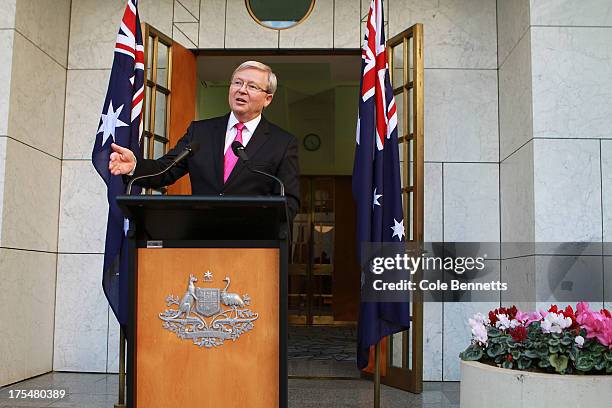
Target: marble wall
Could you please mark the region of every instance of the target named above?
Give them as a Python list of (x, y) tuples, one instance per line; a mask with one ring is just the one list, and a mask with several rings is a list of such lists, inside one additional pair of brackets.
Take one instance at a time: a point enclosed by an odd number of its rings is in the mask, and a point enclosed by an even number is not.
[[(68, 48), (65, 98), (64, 137), (61, 152), (61, 197), (59, 201), (59, 230), (57, 234), (57, 301), (55, 317), (55, 339), (53, 361), (53, 370), (99, 372), (118, 372), (119, 328), (101, 288), (102, 268), (107, 212), (106, 187), (91, 165), (91, 153), (109, 78), (118, 26), (125, 7), (125, 0), (102, 2), (94, 0), (71, 0), (70, 41)], [(141, 22), (146, 22), (186, 47), (197, 48), (200, 0), (157, 0), (144, 2), (139, 5)]]
[[(505, 243), (512, 242), (532, 242), (535, 237), (534, 145), (533, 140), (533, 133), (531, 57), (531, 41), (529, 15), (530, 9), (529, 0), (509, 0), (497, 2), (498, 40), (499, 114), (500, 182), (501, 241)], [(514, 285), (522, 281), (518, 274), (526, 280), (531, 279), (525, 266), (531, 264), (512, 259), (503, 259), (502, 264), (502, 276)], [(533, 248), (521, 246), (514, 248), (518, 251), (511, 254), (504, 253), (504, 257), (513, 256), (528, 256), (533, 254)], [(509, 299), (512, 295), (506, 294), (505, 299)]]
[[(488, 0), (457, 1), (445, 0), (392, 0), (388, 2), (388, 38), (417, 23), (424, 24), (425, 99), (425, 241), (499, 241), (499, 160), (497, 51), (496, 38), (496, 2)], [(459, 364), (458, 353), (468, 345), (470, 336), (465, 331), (465, 322), (470, 315), (488, 305), (465, 303), (426, 303), (424, 311), (424, 380), (459, 380)]]
[(0, 386), (52, 370), (54, 320), (61, 163), (70, 5), (70, 0), (9, 0), (0, 2), (0, 56), (2, 60), (0, 100), (0, 274), (0, 296), (7, 305), (18, 306), (19, 319), (15, 319), (12, 315), (0, 318), (2, 360), (0, 374)]
[[(604, 233), (610, 217), (609, 177), (606, 165), (611, 159), (607, 141), (612, 137), (609, 100), (612, 95), (612, 77), (610, 69), (612, 25), (612, 3), (601, 0), (589, 0), (577, 3), (564, 0), (511, 0), (498, 3), (498, 47), (500, 122), (500, 198), (502, 218), (501, 233), (503, 242), (531, 241), (540, 242), (606, 242), (611, 238)], [(547, 256), (534, 255), (533, 247), (522, 250), (524, 258), (504, 259), (502, 273), (507, 273), (515, 280), (529, 282), (533, 306), (536, 300), (563, 302), (563, 293), (549, 283), (559, 280), (558, 273), (563, 270), (565, 281), (574, 285), (574, 290), (595, 293), (587, 299), (599, 305), (611, 294), (596, 287), (588, 287), (589, 282), (611, 281), (604, 274), (608, 260), (584, 268), (594, 276), (576, 276), (573, 263), (579, 264), (587, 260), (563, 255)]]
[(207, 24), (199, 24), (199, 49), (239, 49), (310, 48), (336, 49), (347, 48), (359, 48), (362, 40), (360, 35), (362, 15), (366, 13), (369, 3), (365, 0), (337, 0), (317, 1), (309, 18), (294, 28), (278, 31), (265, 28), (258, 24), (250, 17), (243, 0), (200, 0), (200, 18)]
[[(585, 0), (578, 6), (567, 0), (386, 0), (385, 28), (389, 38), (417, 22), (425, 24), (425, 178), (425, 239), (431, 241), (508, 241), (564, 238), (611, 240), (612, 234), (612, 183), (609, 176), (612, 160), (609, 59), (612, 53), (610, 3), (603, 0)], [(105, 186), (90, 164), (90, 155), (109, 76), (118, 24), (125, 5), (124, 0), (0, 0), (0, 172), (0, 274), (0, 296), (14, 297), (35, 289), (42, 299), (28, 311), (29, 326), (43, 331), (43, 343), (32, 356), (32, 333), (14, 330), (9, 321), (0, 339), (0, 349), (12, 351), (1, 356), (23, 356), (21, 360), (0, 361), (0, 385), (52, 369), (97, 372), (117, 371), (118, 327), (100, 287), (106, 213)], [(215, 49), (359, 49), (369, 0), (319, 0), (309, 19), (292, 30), (276, 31), (261, 27), (250, 18), (242, 0), (158, 0), (141, 2), (141, 18), (188, 48)], [(500, 304), (496, 303), (429, 303), (425, 305), (424, 356), (424, 380), (459, 380), (458, 352), (470, 342), (464, 321), (473, 313)], [(526, 258), (519, 266), (515, 260), (490, 260), (499, 276), (551, 261)], [(568, 218), (580, 227), (568, 230)]]

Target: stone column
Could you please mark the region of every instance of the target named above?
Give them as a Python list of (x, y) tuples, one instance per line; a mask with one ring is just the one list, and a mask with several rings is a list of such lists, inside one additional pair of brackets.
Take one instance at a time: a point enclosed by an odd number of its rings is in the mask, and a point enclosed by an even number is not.
[[(591, 0), (580, 2), (541, 0), (511, 0), (498, 3), (500, 99), (500, 124), (502, 241), (561, 242), (596, 242), (609, 241), (612, 212), (610, 175), (612, 126), (612, 108), (609, 102), (612, 92), (612, 4), (602, 0)], [(601, 259), (560, 255), (538, 256), (528, 249), (521, 257), (504, 261), (502, 267), (502, 277), (523, 285), (520, 291), (527, 291), (532, 300), (541, 300), (550, 293), (562, 299), (567, 290), (602, 293), (590, 299), (594, 307), (601, 307), (604, 299), (601, 287), (604, 282), (611, 288), (610, 279), (604, 279), (604, 263)]]
[(1, 63), (0, 118), (0, 206), (2, 210), (0, 220), (0, 294), (5, 312), (0, 319), (0, 347), (3, 351), (0, 361), (0, 386), (50, 371), (52, 364), (60, 185), (70, 2), (66, 0), (8, 0), (0, 2), (0, 53)]

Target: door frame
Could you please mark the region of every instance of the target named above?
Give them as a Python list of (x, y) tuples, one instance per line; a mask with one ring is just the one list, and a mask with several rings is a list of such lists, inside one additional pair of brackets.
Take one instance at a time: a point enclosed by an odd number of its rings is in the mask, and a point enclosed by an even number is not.
[[(396, 100), (402, 98), (401, 111), (397, 111), (401, 118), (402, 128), (398, 129), (401, 133), (398, 139), (404, 162), (400, 163), (402, 183), (402, 197), (404, 212), (404, 220), (408, 224), (406, 241), (411, 245), (423, 243), (424, 231), (424, 70), (423, 47), (423, 25), (419, 23), (412, 26), (387, 41), (386, 49), (392, 86)], [(383, 360), (385, 376), (381, 378), (381, 383), (415, 393), (422, 393), (423, 363), (423, 300), (422, 291), (411, 292), (411, 308), (412, 322), (410, 330), (387, 337), (387, 352)], [(393, 361), (394, 342), (401, 341), (401, 365)], [(398, 70), (394, 63), (394, 51), (395, 47), (400, 47), (402, 68)], [(414, 280), (419, 281), (422, 277), (422, 270), (417, 270)], [(403, 75), (398, 81), (394, 74)]]

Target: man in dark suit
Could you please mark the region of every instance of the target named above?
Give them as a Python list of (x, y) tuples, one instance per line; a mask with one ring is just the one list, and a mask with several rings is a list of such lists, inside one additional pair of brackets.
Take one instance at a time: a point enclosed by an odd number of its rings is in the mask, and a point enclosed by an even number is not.
[(202, 195), (266, 195), (279, 193), (278, 183), (268, 177), (249, 171), (232, 152), (231, 145), (236, 139), (244, 145), (252, 167), (274, 175), (283, 181), (291, 220), (299, 208), (299, 189), (298, 150), (296, 137), (264, 119), (261, 111), (271, 103), (277, 84), (276, 76), (268, 66), (255, 61), (247, 61), (239, 66), (232, 75), (229, 91), (230, 113), (220, 117), (192, 122), (186, 133), (167, 154), (156, 160), (136, 160), (134, 154), (128, 149), (112, 143), (113, 152), (110, 156), (109, 167), (112, 174), (137, 176), (156, 173), (169, 165), (186, 146), (196, 142), (200, 144), (200, 150), (161, 176), (150, 178), (137, 182), (140, 186), (157, 188), (173, 183), (185, 174), (189, 173), (193, 194)]

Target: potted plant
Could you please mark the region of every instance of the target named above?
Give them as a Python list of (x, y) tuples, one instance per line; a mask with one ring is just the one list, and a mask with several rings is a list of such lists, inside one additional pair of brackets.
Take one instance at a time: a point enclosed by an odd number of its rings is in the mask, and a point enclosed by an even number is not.
[[(508, 406), (529, 408), (540, 407), (612, 407), (612, 360), (612, 315), (608, 310), (592, 311), (587, 303), (580, 302), (575, 312), (571, 306), (562, 309), (553, 304), (547, 311), (531, 312), (520, 311), (516, 306), (495, 309), (485, 316), (479, 313), (469, 320), (473, 337), (470, 345), (461, 354), (461, 408), (489, 406), (485, 401), (488, 395), (512, 394), (520, 397), (520, 401), (513, 399)], [(490, 402), (497, 407), (506, 406), (494, 397)]]

